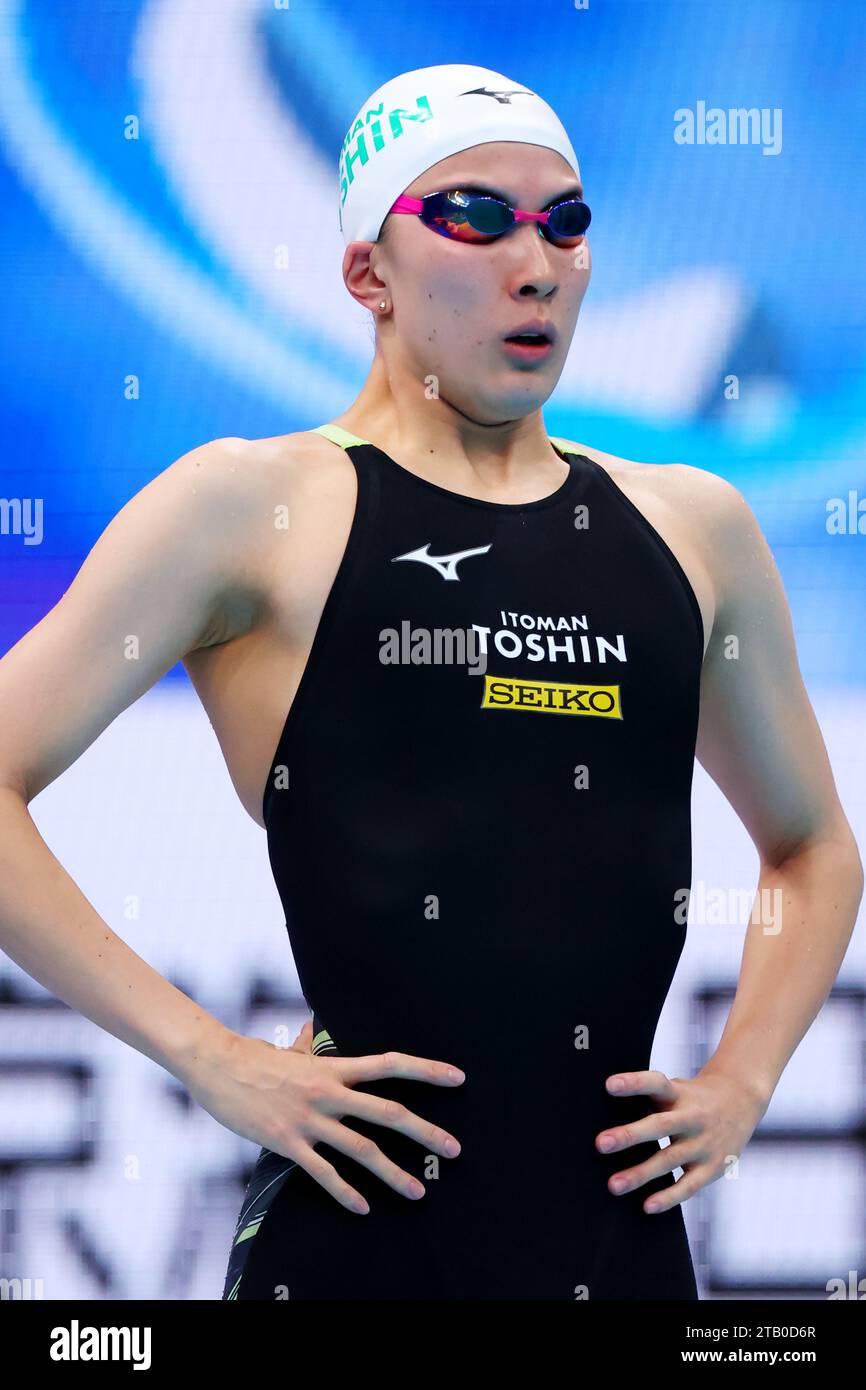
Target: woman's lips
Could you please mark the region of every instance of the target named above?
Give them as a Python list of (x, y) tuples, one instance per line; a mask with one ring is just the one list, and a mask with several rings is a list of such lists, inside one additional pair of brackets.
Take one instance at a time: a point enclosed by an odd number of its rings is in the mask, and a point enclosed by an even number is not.
[(547, 339), (534, 341), (529, 340), (523, 341), (512, 339), (504, 339), (503, 344), (505, 351), (512, 360), (524, 362), (542, 362), (553, 352), (554, 344)]

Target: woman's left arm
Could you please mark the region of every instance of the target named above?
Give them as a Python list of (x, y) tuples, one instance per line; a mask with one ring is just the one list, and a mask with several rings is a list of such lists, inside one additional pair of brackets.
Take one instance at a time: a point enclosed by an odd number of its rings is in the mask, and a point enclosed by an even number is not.
[(683, 1177), (646, 1201), (644, 1211), (664, 1211), (719, 1177), (747, 1143), (766, 1110), (782, 1072), (828, 996), (847, 949), (863, 892), (864, 876), (858, 848), (838, 796), (823, 738), (802, 680), (788, 604), (772, 553), (748, 504), (736, 488), (712, 474), (686, 469), (690, 501), (698, 500), (707, 571), (713, 582), (717, 609), (703, 664), (697, 757), (742, 820), (761, 858), (758, 888), (746, 934), (737, 990), (719, 1045), (694, 1079), (670, 1078), (657, 1071), (619, 1073), (606, 1079), (610, 1094), (649, 1096), (655, 1113), (635, 1123), (602, 1131), (595, 1139), (601, 1152), (614, 1152), (650, 1138), (670, 1137), (671, 1143), (638, 1167), (621, 1169), (608, 1181), (611, 1192), (630, 1191), (661, 1173), (683, 1167)]

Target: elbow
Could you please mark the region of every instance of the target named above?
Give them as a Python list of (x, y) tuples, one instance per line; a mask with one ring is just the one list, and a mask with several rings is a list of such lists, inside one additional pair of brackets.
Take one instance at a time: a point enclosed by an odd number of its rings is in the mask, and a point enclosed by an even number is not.
[(833, 881), (838, 882), (845, 882), (853, 898), (855, 919), (864, 894), (864, 868), (858, 845), (848, 822), (845, 820), (837, 835), (833, 837), (831, 841), (833, 856)]
[(862, 860), (857, 844), (852, 835), (853, 859), (853, 868), (856, 876), (855, 881), (855, 886), (858, 906), (862, 900), (864, 891), (864, 872)]
[(858, 905), (862, 899), (864, 890), (864, 869), (862, 859), (857, 842), (850, 825), (843, 815), (838, 834), (835, 839), (851, 879), (852, 886)]
[(0, 774), (0, 795), (4, 802), (18, 801), (26, 807), (33, 798), (25, 784), (22, 778), (7, 774)]
[(806, 856), (827, 861), (827, 870), (836, 882), (844, 880), (859, 904), (864, 894), (864, 866), (857, 842), (847, 819), (841, 811), (833, 823), (800, 838), (772, 854), (765, 854), (761, 856), (766, 866), (777, 870)]

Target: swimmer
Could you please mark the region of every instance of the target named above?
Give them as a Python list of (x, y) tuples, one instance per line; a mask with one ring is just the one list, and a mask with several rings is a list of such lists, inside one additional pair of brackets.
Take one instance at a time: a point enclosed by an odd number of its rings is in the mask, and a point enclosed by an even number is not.
[[(334, 421), (272, 438), (217, 438), (176, 459), (123, 507), (98, 540), (63, 599), (0, 661), (0, 945), (45, 988), (170, 1071), (219, 1123), (261, 1146), (227, 1258), (224, 1299), (693, 1300), (699, 1296), (681, 1207), (743, 1151), (839, 970), (862, 894), (863, 870), (801, 677), (785, 595), (768, 546), (742, 494), (719, 476), (687, 465), (648, 466), (546, 432), (542, 411), (562, 372), (590, 276), (590, 211), (571, 138), (543, 96), (497, 71), (450, 64), (400, 74), (371, 95), (349, 127), (339, 160), (344, 285), (376, 323), (375, 357), (360, 394)], [(235, 1033), (171, 985), (110, 930), (39, 836), (27, 805), (177, 661), (182, 659), (215, 730), (241, 803), (263, 829), (310, 1020), (290, 1049)], [(676, 897), (691, 880), (690, 794), (696, 756), (739, 814), (760, 855), (759, 889), (782, 892), (783, 931), (749, 925), (736, 997), (717, 1049), (696, 1076), (671, 1077), (650, 1066), (653, 1037), (685, 940)], [(484, 670), (444, 662), (381, 661), (382, 631), (487, 632)], [(128, 633), (139, 635), (140, 660), (124, 659)]]

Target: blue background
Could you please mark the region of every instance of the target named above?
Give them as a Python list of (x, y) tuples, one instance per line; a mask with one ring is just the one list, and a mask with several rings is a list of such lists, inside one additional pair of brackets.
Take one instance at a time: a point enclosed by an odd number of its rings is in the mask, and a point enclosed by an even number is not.
[[(790, 601), (801, 663), (855, 835), (866, 825), (863, 742), (866, 674), (866, 533), (830, 535), (826, 515), (834, 497), (866, 504), (866, 257), (862, 166), (866, 137), (866, 18), (861, 4), (784, 0), (594, 0), (583, 11), (567, 0), (400, 4), (246, 0), (0, 0), (0, 188), (3, 300), (0, 346), (0, 498), (43, 498), (45, 534), (39, 546), (0, 532), (0, 655), (41, 619), (71, 583), (88, 550), (123, 503), (181, 454), (219, 436), (267, 437), (312, 427), (343, 413), (363, 383), (372, 355), (368, 322), (341, 284), (337, 159), (349, 121), (374, 88), (403, 70), (443, 62), (480, 63), (540, 92), (570, 131), (592, 213), (593, 277), (562, 378), (544, 411), (548, 432), (639, 461), (688, 463), (722, 474), (744, 492), (770, 540)], [(0, 1143), (9, 1247), (0, 1253), (0, 1275), (44, 1280), (45, 1297), (217, 1298), (253, 1147), (190, 1104), (165, 1071), (57, 1003), (12, 962), (0, 960)], [(307, 1014), (291, 966), (261, 831), (239, 809), (211, 730), (179, 664), (36, 799), (39, 830), (100, 913), (147, 959), (235, 1030), (291, 1041)], [(701, 1286), (825, 1298), (829, 1279), (864, 1270), (864, 947), (854, 939), (846, 976), (788, 1068), (737, 1182), (720, 1182), (685, 1205)], [(699, 1067), (724, 1021), (715, 996), (735, 988), (744, 924), (694, 925), (658, 1035), (653, 1064), (681, 1076)], [(755, 849), (716, 787), (695, 769), (695, 879), (710, 886), (754, 888)], [(677, 144), (674, 113), (698, 104), (782, 111), (780, 153), (766, 156), (758, 144)], [(515, 1000), (514, 1034), (526, 1036), (537, 1001)], [(84, 1078), (82, 1095), (68, 1092), (68, 1063)]]
[[(304, 133), (303, 157), (273, 198), (308, 209), (306, 246), (291, 245), (291, 281), (303, 282), (307, 257), (333, 278), (335, 298), (327, 320), (344, 313), (348, 336), (322, 337), (224, 251), (173, 172), (178, 148), (156, 143), (145, 115), (137, 141), (123, 138), (125, 117), (160, 107), (142, 52), (143, 35), (168, 7), (133, 2), (67, 5), (32, 0), (3, 5), (3, 95), (0, 99), (0, 196), (3, 208), (4, 324), (0, 341), (3, 493), (45, 498), (45, 538), (39, 549), (5, 537), (0, 650), (13, 642), (60, 594), (97, 535), (126, 499), (181, 452), (219, 435), (266, 436), (314, 426), (345, 408), (362, 383), (368, 362), (350, 346), (354, 307), (340, 281), (336, 168), (339, 145), (355, 110), (378, 84), (407, 67), (452, 61), (478, 62), (538, 89), (560, 113), (578, 152), (593, 219), (594, 274), (573, 349), (579, 360), (582, 329), (649, 296), (688, 272), (716, 298), (712, 316), (674, 287), (664, 315), (701, 349), (701, 361), (663, 415), (636, 408), (632, 394), (652, 353), (653, 334), (641, 336), (623, 379), (602, 393), (558, 388), (544, 412), (550, 431), (632, 459), (688, 462), (721, 473), (746, 492), (775, 551), (790, 595), (806, 678), (862, 683), (866, 670), (863, 536), (827, 536), (827, 499), (866, 494), (863, 446), (866, 375), (866, 268), (861, 158), (866, 138), (863, 7), (768, 0), (619, 0), (578, 11), (569, 3), (351, 6), (292, 0), (289, 10), (260, 4), (197, 5), (185, 22), (189, 46), (172, 80), (192, 108), (177, 141), (207, 140), (208, 112), (196, 121), (195, 71), (221, 18), (241, 10), (246, 44), (237, 47), (237, 65), (253, 64), (278, 106)], [(677, 145), (673, 112), (702, 100), (709, 106), (782, 109), (782, 150), (765, 156), (757, 145)], [(232, 326), (249, 326), (287, 362), (265, 381)], [(196, 286), (205, 307), (169, 311), (174, 276)], [(142, 382), (139, 401), (123, 398), (127, 372)], [(724, 399), (725, 374), (739, 377), (740, 400)], [(215, 327), (207, 313), (214, 303), (234, 315)], [(322, 374), (329, 382), (321, 405), (309, 387)], [(235, 185), (226, 183), (224, 206), (244, 203)], [(320, 186), (310, 195), (309, 170), (317, 165)], [(147, 255), (136, 246), (132, 225), (147, 239)]]

